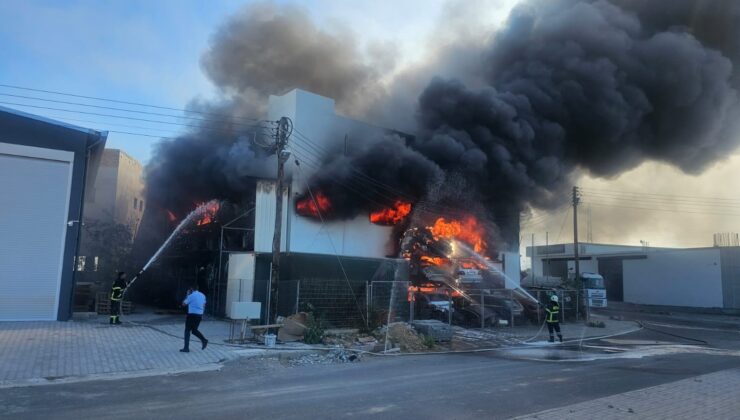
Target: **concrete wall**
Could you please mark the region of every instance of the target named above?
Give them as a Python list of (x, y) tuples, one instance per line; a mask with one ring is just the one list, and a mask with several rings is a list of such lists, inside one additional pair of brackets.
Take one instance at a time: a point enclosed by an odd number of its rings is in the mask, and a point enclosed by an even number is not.
[(623, 285), (624, 289), (624, 301), (632, 303), (677, 306), (701, 307), (710, 308), (723, 306), (722, 278), (719, 248), (668, 251), (648, 253), (646, 259), (624, 261)]
[[(286, 240), (283, 244), (283, 250), (291, 252), (362, 257), (380, 258), (387, 256), (392, 227), (374, 225), (369, 222), (369, 215), (360, 215), (352, 220), (324, 222), (298, 215), (295, 211), (295, 198), (306, 190), (310, 177), (320, 166), (326, 151), (365, 147), (364, 142), (384, 134), (386, 130), (334, 114), (334, 100), (300, 90), (294, 90), (281, 96), (270, 96), (269, 119), (276, 120), (285, 115), (293, 120), (294, 132), (288, 143), (293, 156), (286, 165), (286, 177), (290, 177), (289, 196), (285, 208), (287, 215), (284, 226)], [(258, 189), (255, 234), (255, 252), (270, 252), (265, 246), (267, 238), (272, 239), (274, 216), (268, 216), (269, 212), (274, 210), (274, 198), (267, 197), (267, 191)], [(300, 170), (295, 167), (294, 159), (301, 161)]]
[(86, 201), (86, 218), (97, 220), (105, 222), (123, 224), (129, 227), (133, 237), (137, 233), (146, 205), (143, 200), (144, 194), (143, 167), (139, 162), (122, 151), (117, 149), (106, 149), (103, 154), (98, 176), (92, 190), (88, 195)]
[[(590, 257), (586, 257), (590, 259), (579, 259), (579, 269), (581, 273), (588, 272), (594, 273), (598, 273), (598, 262), (596, 258)], [(575, 261), (573, 260), (567, 262), (568, 270), (568, 274), (575, 273)]]
[[(275, 187), (275, 182), (271, 180), (257, 181), (256, 191), (255, 208), (255, 228), (254, 251), (271, 253), (274, 233), (276, 204)], [(285, 252), (287, 249), (287, 242), (289, 226), (287, 224), (288, 218), (288, 214), (292, 212), (289, 204), (287, 191), (284, 191), (282, 228), (281, 243), (281, 251)]]

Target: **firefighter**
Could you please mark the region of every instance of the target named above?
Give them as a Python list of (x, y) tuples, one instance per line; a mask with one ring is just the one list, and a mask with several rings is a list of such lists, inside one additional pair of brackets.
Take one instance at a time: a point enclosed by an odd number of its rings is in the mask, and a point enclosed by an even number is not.
[(127, 286), (126, 277), (127, 277), (125, 272), (118, 272), (117, 278), (113, 283), (110, 296), (111, 305), (110, 306), (110, 324), (121, 325), (120, 315), (121, 307), (121, 302), (123, 298), (123, 294), (124, 290)]
[(545, 309), (546, 313), (546, 322), (548, 327), (549, 335), (549, 342), (554, 342), (554, 338), (553, 331), (556, 331), (560, 342), (562, 343), (563, 341), (559, 323), (560, 321), (560, 309), (557, 295), (551, 295), (550, 301), (547, 305)]

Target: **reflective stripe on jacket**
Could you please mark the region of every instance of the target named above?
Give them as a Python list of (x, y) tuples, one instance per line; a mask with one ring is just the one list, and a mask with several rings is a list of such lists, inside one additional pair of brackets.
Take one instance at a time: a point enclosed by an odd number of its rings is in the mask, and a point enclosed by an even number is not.
[(123, 288), (117, 286), (113, 286), (111, 292), (110, 299), (114, 301), (118, 301), (122, 300), (123, 290)]
[(551, 303), (547, 305), (545, 309), (546, 313), (546, 321), (549, 323), (555, 323), (559, 322), (559, 305), (554, 303), (555, 302), (551, 302)]

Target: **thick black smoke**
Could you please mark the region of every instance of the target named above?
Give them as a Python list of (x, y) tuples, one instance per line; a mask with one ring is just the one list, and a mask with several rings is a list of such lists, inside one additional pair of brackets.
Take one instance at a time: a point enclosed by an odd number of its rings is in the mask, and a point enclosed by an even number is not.
[(738, 38), (724, 39), (738, 31), (724, 13), (736, 14), (739, 7), (722, 2), (672, 2), (668, 16), (662, 15), (663, 2), (624, 2), (625, 9), (607, 1), (530, 1), (515, 8), (506, 25), (481, 52), (485, 87), (471, 88), (456, 79), (435, 78), (421, 94), (418, 106), (419, 131), (412, 148), (421, 156), (436, 163), (447, 174), (459, 174), (467, 183), (470, 200), (484, 203), (498, 226), (529, 204), (547, 206), (566, 199), (572, 175), (578, 167), (600, 177), (612, 177), (647, 160), (665, 161), (689, 173), (698, 173), (738, 147), (738, 107), (736, 62)]
[[(380, 116), (384, 125), (409, 127), (407, 115), (417, 114), (413, 138), (375, 140), (360, 152), (328, 156), (311, 183), (335, 203), (335, 217), (346, 218), (389, 204), (396, 198), (411, 198), (419, 211), (430, 214), (469, 210), (499, 226), (504, 241), (515, 245), (519, 212), (529, 205), (547, 208), (564, 202), (575, 172), (582, 170), (599, 177), (611, 177), (651, 159), (666, 162), (688, 173), (699, 173), (738, 146), (737, 126), (740, 47), (740, 2), (720, 0), (678, 0), (667, 2), (627, 0), (533, 0), (517, 5), (503, 28), (480, 42), (446, 43), (430, 64), (406, 73), (388, 89), (379, 81), (394, 63), (374, 64), (346, 32), (327, 32), (316, 27), (302, 10), (265, 5), (251, 6), (219, 29), (201, 63), (206, 72), (227, 98), (223, 105), (203, 107), (239, 117), (262, 117), (267, 96), (298, 87), (337, 99), (339, 108), (357, 117)], [(167, 208), (189, 206), (193, 196), (203, 199), (237, 197), (250, 188), (252, 176), (268, 176), (273, 165), (249, 139), (255, 129), (245, 126), (218, 126), (197, 130), (176, 141), (161, 144), (146, 173), (150, 202)], [(419, 95), (408, 81), (415, 78), (428, 83)], [(409, 97), (419, 97), (414, 109), (405, 109)], [(443, 75), (427, 82), (434, 73)]]
[(163, 210), (168, 210), (181, 218), (198, 205), (215, 197), (241, 203), (254, 189), (254, 177), (274, 177), (276, 165), (274, 155), (258, 145), (269, 140), (271, 126), (237, 117), (228, 118), (227, 115), (238, 114), (239, 104), (233, 101), (222, 104), (197, 107), (212, 116), (197, 129), (174, 140), (165, 140), (156, 145), (151, 162), (146, 169), (146, 188), (150, 206)]

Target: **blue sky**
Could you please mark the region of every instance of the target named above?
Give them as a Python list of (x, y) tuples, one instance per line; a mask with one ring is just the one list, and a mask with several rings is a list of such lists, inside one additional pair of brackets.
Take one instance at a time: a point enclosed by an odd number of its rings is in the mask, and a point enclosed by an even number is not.
[[(185, 2), (169, 1), (66, 1), (17, 1), (0, 2), (0, 43), (3, 47), (4, 64), (0, 69), (0, 83), (181, 108), (192, 97), (211, 93), (212, 88), (200, 71), (198, 64), (199, 53), (206, 47), (209, 35), (222, 19), (239, 6), (232, 2), (191, 2), (185, 7)], [(146, 125), (125, 120), (5, 105), (64, 120), (82, 126), (123, 131), (137, 131), (120, 125)], [(124, 149), (138, 159), (147, 161), (151, 144), (157, 139), (111, 133), (107, 146)], [(60, 105), (0, 96), (0, 102), (25, 103), (64, 108)], [(80, 100), (2, 88), (0, 92), (45, 97), (60, 100)], [(146, 131), (169, 136), (177, 131), (160, 124), (161, 131)], [(98, 101), (99, 105), (118, 106)], [(91, 112), (106, 113), (91, 108)]]
[[(4, 57), (0, 72), (0, 84), (13, 85), (178, 108), (182, 108), (193, 98), (215, 96), (214, 88), (200, 70), (199, 60), (211, 36), (221, 23), (249, 2), (164, 0), (150, 1), (106, 1), (79, 0), (75, 1), (0, 1), (0, 41)], [(313, 0), (309, 1), (281, 1), (281, 3), (295, 3), (307, 9), (321, 26), (341, 25), (348, 27), (362, 38), (397, 42), (400, 49), (410, 59), (419, 55), (421, 39), (432, 31), (434, 20), (445, 2), (417, 0), (396, 3), (377, 1), (348, 2), (337, 0)], [(83, 126), (114, 131), (144, 132), (165, 136), (176, 135), (181, 128), (174, 126), (18, 106), (7, 103), (20, 103), (59, 108), (70, 106), (0, 95), (0, 104)], [(122, 149), (144, 163), (148, 160), (151, 147), (158, 139), (110, 132), (108, 147)], [(11, 89), (2, 87), (0, 93), (31, 96), (109, 106), (119, 105)], [(91, 112), (111, 113), (96, 109), (86, 109)]]

